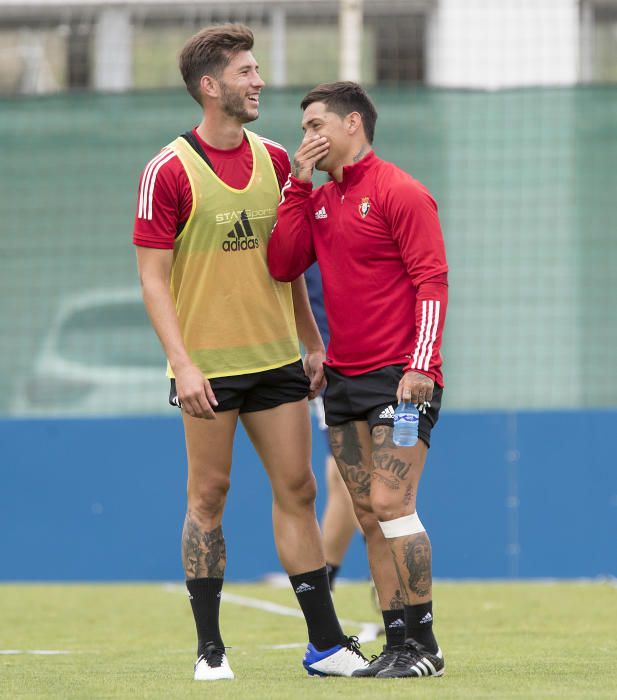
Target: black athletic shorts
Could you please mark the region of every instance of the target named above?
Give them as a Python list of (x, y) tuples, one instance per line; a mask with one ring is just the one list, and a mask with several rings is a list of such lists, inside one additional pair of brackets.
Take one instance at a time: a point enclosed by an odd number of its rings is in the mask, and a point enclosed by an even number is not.
[[(354, 376), (346, 376), (325, 365), (327, 384), (324, 397), (325, 421), (328, 426), (336, 426), (352, 421), (367, 421), (371, 431), (375, 425), (393, 426), (393, 413), (397, 405), (396, 392), (404, 369), (404, 365), (390, 365), (380, 369)], [(443, 389), (435, 384), (432, 400), (420, 409), (418, 436), (430, 447), (431, 430), (438, 421)]]
[[(282, 367), (254, 373), (209, 379), (210, 383), (219, 405), (213, 408), (215, 412), (219, 412), (239, 408), (241, 413), (246, 413), (270, 409), (285, 403), (295, 402), (307, 398), (310, 387), (310, 381), (304, 371), (302, 362), (300, 360)], [(169, 397), (169, 404), (180, 407), (177, 396), (175, 379), (171, 379), (171, 385)]]

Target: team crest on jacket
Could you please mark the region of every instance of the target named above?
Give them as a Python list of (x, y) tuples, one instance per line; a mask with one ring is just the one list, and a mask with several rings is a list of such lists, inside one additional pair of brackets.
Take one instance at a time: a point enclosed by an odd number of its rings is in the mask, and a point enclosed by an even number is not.
[(359, 211), (363, 219), (364, 218), (365, 218), (369, 212), (370, 208), (370, 198), (368, 197), (363, 197), (359, 206)]

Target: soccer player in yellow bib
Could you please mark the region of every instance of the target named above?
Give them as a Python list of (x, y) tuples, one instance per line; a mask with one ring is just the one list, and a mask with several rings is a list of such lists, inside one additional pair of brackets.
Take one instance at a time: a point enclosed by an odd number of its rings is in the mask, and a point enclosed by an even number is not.
[[(183, 564), (198, 637), (195, 680), (233, 679), (219, 625), (219, 605), (227, 558), (221, 523), (230, 477), (234, 435), (239, 417), (263, 463), (272, 485), (274, 535), (279, 557), (290, 578), (307, 623), (309, 642), (303, 663), (310, 675), (348, 675), (367, 664), (354, 638), (344, 636), (334, 610), (314, 506), (316, 487), (310, 464), (310, 424), (307, 396), (317, 394), (323, 382), (324, 347), (310, 309), (303, 277), (289, 284), (275, 281), (268, 272), (266, 254), (282, 186), (289, 174), (289, 158), (281, 145), (245, 130), (243, 125), (258, 118), (260, 94), (264, 85), (253, 53), (253, 34), (244, 25), (220, 25), (202, 30), (186, 42), (180, 57), (180, 69), (188, 90), (204, 111), (200, 125), (174, 140), (147, 164), (141, 176), (134, 231), (139, 273), (146, 308), (166, 353), (171, 384), (170, 402), (181, 407), (185, 430), (188, 467), (187, 508), (182, 537)], [(307, 350), (303, 365), (299, 352), (298, 334)]]

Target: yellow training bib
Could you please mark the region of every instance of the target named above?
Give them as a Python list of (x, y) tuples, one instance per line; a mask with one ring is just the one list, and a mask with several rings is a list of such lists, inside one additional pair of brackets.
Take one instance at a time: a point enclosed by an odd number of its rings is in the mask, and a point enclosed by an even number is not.
[(280, 197), (277, 179), (269, 154), (258, 136), (246, 130), (253, 157), (253, 171), (248, 185), (240, 191), (225, 184), (185, 139), (180, 137), (169, 145), (178, 156), (187, 174), (192, 191), (193, 207), (187, 223), (175, 242), (171, 286), (185, 346), (193, 362), (209, 377), (240, 375), (280, 367), (300, 358), (290, 284), (277, 282), (269, 273), (267, 263), (267, 244), (276, 219), (276, 212)]

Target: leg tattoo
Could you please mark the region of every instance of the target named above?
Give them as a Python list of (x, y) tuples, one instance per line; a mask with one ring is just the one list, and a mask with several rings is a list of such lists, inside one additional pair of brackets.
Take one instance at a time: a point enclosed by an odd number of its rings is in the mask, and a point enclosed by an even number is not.
[(394, 549), (392, 546), (392, 542), (390, 539), (390, 543), (395, 571), (397, 576), (399, 588), (396, 592), (395, 597), (391, 601), (391, 607), (397, 598), (397, 604), (400, 597), (401, 607), (409, 604), (408, 590), (403, 577), (401, 574)]
[(421, 598), (430, 595), (432, 589), (431, 550), (430, 541), (425, 531), (417, 535), (411, 536), (404, 545), (404, 559), (409, 575), (409, 587), (412, 592)]
[(330, 427), (329, 432), (332, 451), (342, 476), (349, 490), (352, 495), (361, 496), (368, 496), (370, 492), (370, 473), (362, 467), (362, 450), (356, 426), (352, 421), (340, 426)]
[[(383, 425), (376, 425), (372, 431), (372, 464), (373, 468), (372, 477), (392, 491), (398, 491), (401, 487), (402, 482), (406, 480), (412, 468), (412, 464), (401, 459), (395, 452), (397, 448), (393, 441), (393, 429)], [(407, 504), (412, 500), (410, 495)]]
[(399, 610), (403, 608), (404, 604), (404, 600), (400, 589), (397, 589), (389, 604), (390, 606), (390, 610)]
[(223, 578), (226, 564), (226, 548), (221, 525), (210, 531), (203, 531), (187, 511), (182, 536), (182, 559), (187, 579), (204, 578)]

